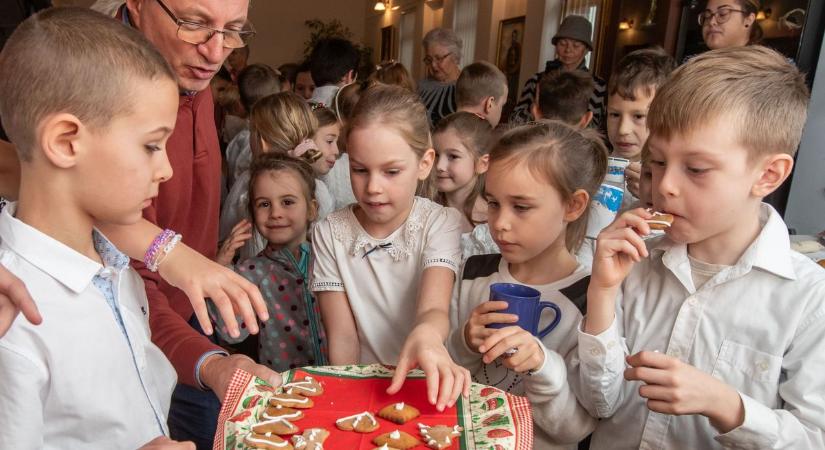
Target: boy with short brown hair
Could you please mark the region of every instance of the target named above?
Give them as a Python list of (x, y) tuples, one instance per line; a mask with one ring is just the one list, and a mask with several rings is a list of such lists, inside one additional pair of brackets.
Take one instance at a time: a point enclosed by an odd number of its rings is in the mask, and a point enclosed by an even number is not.
[(652, 100), (648, 123), (654, 207), (674, 218), (665, 236), (644, 242), (641, 236), (650, 233), (651, 214), (641, 208), (624, 214), (599, 235), (587, 300), (587, 315), (580, 328), (578, 395), (591, 414), (602, 418), (594, 433), (591, 448), (823, 448), (825, 444), (825, 402), (819, 393), (825, 391), (825, 273), (810, 260), (790, 249), (787, 227), (777, 212), (761, 200), (781, 185), (790, 174), (806, 117), (808, 91), (803, 75), (779, 53), (761, 46), (713, 50), (697, 57), (675, 71)]
[(0, 434), (0, 448), (136, 448), (151, 441), (153, 445), (169, 443), (167, 421), (171, 395), (176, 381), (175, 371), (162, 352), (150, 340), (147, 299), (142, 279), (129, 265), (129, 260), (94, 225), (124, 226), (138, 223), (161, 183), (173, 175), (164, 147), (175, 125), (178, 91), (173, 70), (141, 34), (91, 10), (79, 8), (52, 8), (30, 18), (19, 26), (0, 54), (0, 114), (22, 162), (19, 201), (8, 205), (0, 216), (0, 263), (25, 283), (45, 320), (38, 327), (18, 318), (0, 342), (0, 421), (5, 429)]
[(502, 111), (508, 96), (508, 88), (506, 76), (495, 66), (487, 62), (481, 61), (467, 66), (462, 70), (456, 83), (456, 104), (459, 111), (465, 111), (473, 113), (485, 119), (495, 128), (500, 122)]
[(594, 89), (594, 82), (589, 73), (582, 71), (568, 71), (556, 70), (543, 75), (536, 91), (536, 98), (532, 105), (532, 113), (536, 120), (544, 119), (559, 120), (582, 129), (586, 128), (593, 118), (593, 113), (589, 108), (590, 99)]

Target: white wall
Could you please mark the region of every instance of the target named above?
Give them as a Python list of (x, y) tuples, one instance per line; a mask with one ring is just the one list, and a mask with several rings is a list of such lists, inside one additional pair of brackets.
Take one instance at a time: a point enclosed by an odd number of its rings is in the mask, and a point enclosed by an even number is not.
[(794, 228), (800, 234), (815, 234), (825, 229), (825, 41), (820, 52), (808, 113), (808, 117), (801, 144), (785, 216), (785, 220), (789, 227)]

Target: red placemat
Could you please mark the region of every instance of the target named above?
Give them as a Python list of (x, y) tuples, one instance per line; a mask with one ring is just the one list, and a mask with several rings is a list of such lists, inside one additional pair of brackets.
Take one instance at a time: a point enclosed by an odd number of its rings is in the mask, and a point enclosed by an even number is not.
[[(371, 449), (376, 447), (372, 442), (373, 437), (399, 429), (419, 438), (418, 422), (428, 425), (462, 426), (464, 430), (455, 448), (532, 449), (532, 421), (529, 403), (526, 398), (508, 395), (497, 389), (473, 384), (469, 400), (461, 398), (454, 407), (439, 412), (427, 401), (425, 380), (419, 370), (412, 372), (399, 393), (391, 396), (385, 392), (390, 383), (393, 369), (378, 365), (364, 366), (324, 367), (298, 369), (284, 373), (284, 383), (311, 376), (322, 383), (324, 395), (313, 397), (314, 407), (305, 411), (305, 418), (293, 422), (302, 430), (309, 428), (323, 428), (331, 433), (325, 444), (326, 448)], [(243, 440), (265, 407), (268, 399), (281, 389), (273, 389), (260, 380), (239, 369), (231, 381), (219, 418), (214, 450), (244, 449)], [(419, 409), (421, 416), (401, 426), (377, 417), (381, 428), (366, 434), (338, 430), (334, 423), (337, 419), (366, 411), (376, 414), (382, 407), (402, 401)], [(423, 444), (417, 448), (426, 448)]]

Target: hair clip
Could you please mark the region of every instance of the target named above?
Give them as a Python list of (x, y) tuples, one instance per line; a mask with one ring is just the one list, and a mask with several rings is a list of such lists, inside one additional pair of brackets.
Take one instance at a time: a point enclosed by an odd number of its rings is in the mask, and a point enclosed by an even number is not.
[(305, 139), (293, 149), (293, 150), (289, 152), (290, 156), (297, 158), (301, 156), (311, 150), (318, 150), (318, 148), (314, 141), (310, 139)]
[(326, 108), (326, 105), (322, 102), (310, 101), (309, 104), (310, 107), (313, 112), (321, 108)]

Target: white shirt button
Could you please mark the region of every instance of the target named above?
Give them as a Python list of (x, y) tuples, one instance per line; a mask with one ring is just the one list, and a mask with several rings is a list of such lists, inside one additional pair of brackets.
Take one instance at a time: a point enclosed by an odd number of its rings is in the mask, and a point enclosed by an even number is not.
[(603, 352), (597, 348), (593, 348), (590, 350), (590, 354), (593, 356), (598, 356)]
[(690, 297), (687, 302), (689, 306), (694, 307), (698, 304), (698, 302), (695, 297)]
[(106, 267), (107, 268), (103, 268), (99, 273), (99, 275), (103, 278), (110, 278), (113, 274), (113, 272), (110, 268)]
[(761, 361), (757, 363), (757, 368), (761, 371), (765, 371), (767, 370), (769, 366), (768, 362), (764, 361)]

